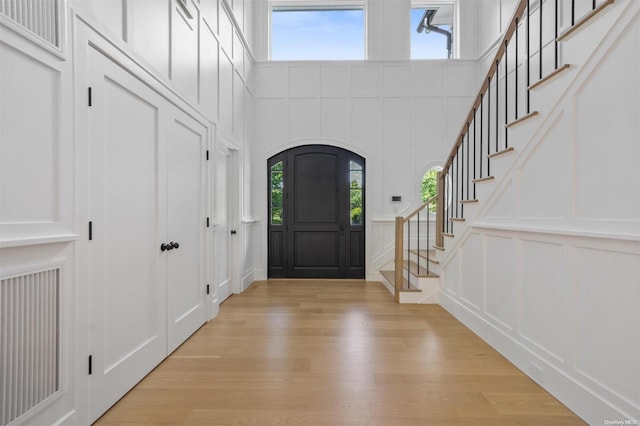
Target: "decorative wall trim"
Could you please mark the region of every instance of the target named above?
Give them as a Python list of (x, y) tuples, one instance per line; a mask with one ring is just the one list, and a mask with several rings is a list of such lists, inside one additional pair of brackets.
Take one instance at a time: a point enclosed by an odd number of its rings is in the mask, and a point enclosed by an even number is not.
[(556, 228), (540, 226), (512, 225), (495, 224), (483, 222), (477, 222), (472, 225), (472, 229), (500, 231), (518, 233), (531, 233), (555, 236), (566, 236), (582, 238), (616, 240), (640, 242), (640, 234), (616, 233), (595, 232), (574, 228)]
[(63, 243), (76, 241), (80, 236), (77, 234), (62, 234), (60, 235), (40, 236), (38, 237), (28, 238), (10, 239), (0, 240), (0, 248), (6, 248), (24, 246), (38, 245), (42, 244)]

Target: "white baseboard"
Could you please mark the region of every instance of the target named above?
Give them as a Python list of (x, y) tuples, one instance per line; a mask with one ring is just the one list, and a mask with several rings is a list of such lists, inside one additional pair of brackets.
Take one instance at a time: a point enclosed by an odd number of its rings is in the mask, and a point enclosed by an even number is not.
[(248, 288), (252, 285), (251, 284), (255, 281), (255, 270), (250, 270), (243, 275), (241, 282), (241, 292), (243, 292)]
[(76, 412), (75, 410), (71, 410), (62, 417), (55, 422), (54, 421), (53, 426), (72, 426), (77, 424), (77, 419)]

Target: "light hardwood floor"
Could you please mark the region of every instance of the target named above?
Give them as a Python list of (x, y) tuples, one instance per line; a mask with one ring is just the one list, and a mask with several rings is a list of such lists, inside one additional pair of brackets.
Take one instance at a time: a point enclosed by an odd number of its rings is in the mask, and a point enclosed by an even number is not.
[(273, 280), (254, 283), (244, 294), (233, 296), (221, 305), (219, 317), (205, 325), (102, 417), (96, 424), (247, 425), (263, 426), (278, 425), (368, 426), (449, 425), (553, 425), (584, 424), (581, 420), (440, 307), (429, 305), (397, 305), (387, 290), (378, 282), (309, 280)]

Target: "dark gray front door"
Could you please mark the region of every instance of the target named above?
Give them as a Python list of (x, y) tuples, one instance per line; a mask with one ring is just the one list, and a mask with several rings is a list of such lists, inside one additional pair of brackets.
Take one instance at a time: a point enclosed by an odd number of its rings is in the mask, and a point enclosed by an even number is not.
[(334, 147), (319, 145), (308, 145), (287, 150), (268, 160), (269, 186), (269, 277), (312, 278), (364, 278), (364, 159), (349, 151)]

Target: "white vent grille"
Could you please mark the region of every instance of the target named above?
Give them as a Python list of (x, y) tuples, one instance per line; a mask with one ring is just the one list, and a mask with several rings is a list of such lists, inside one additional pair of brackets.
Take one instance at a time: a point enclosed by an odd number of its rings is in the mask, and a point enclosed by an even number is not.
[(2, 425), (6, 425), (58, 391), (60, 387), (59, 360), (60, 354), (60, 335), (59, 331), (60, 311), (60, 269), (56, 268), (2, 279), (0, 283), (0, 420)]
[(59, 39), (58, 35), (59, 31), (59, 0), (0, 0), (0, 13), (21, 26), (29, 30), (41, 38), (59, 48)]

